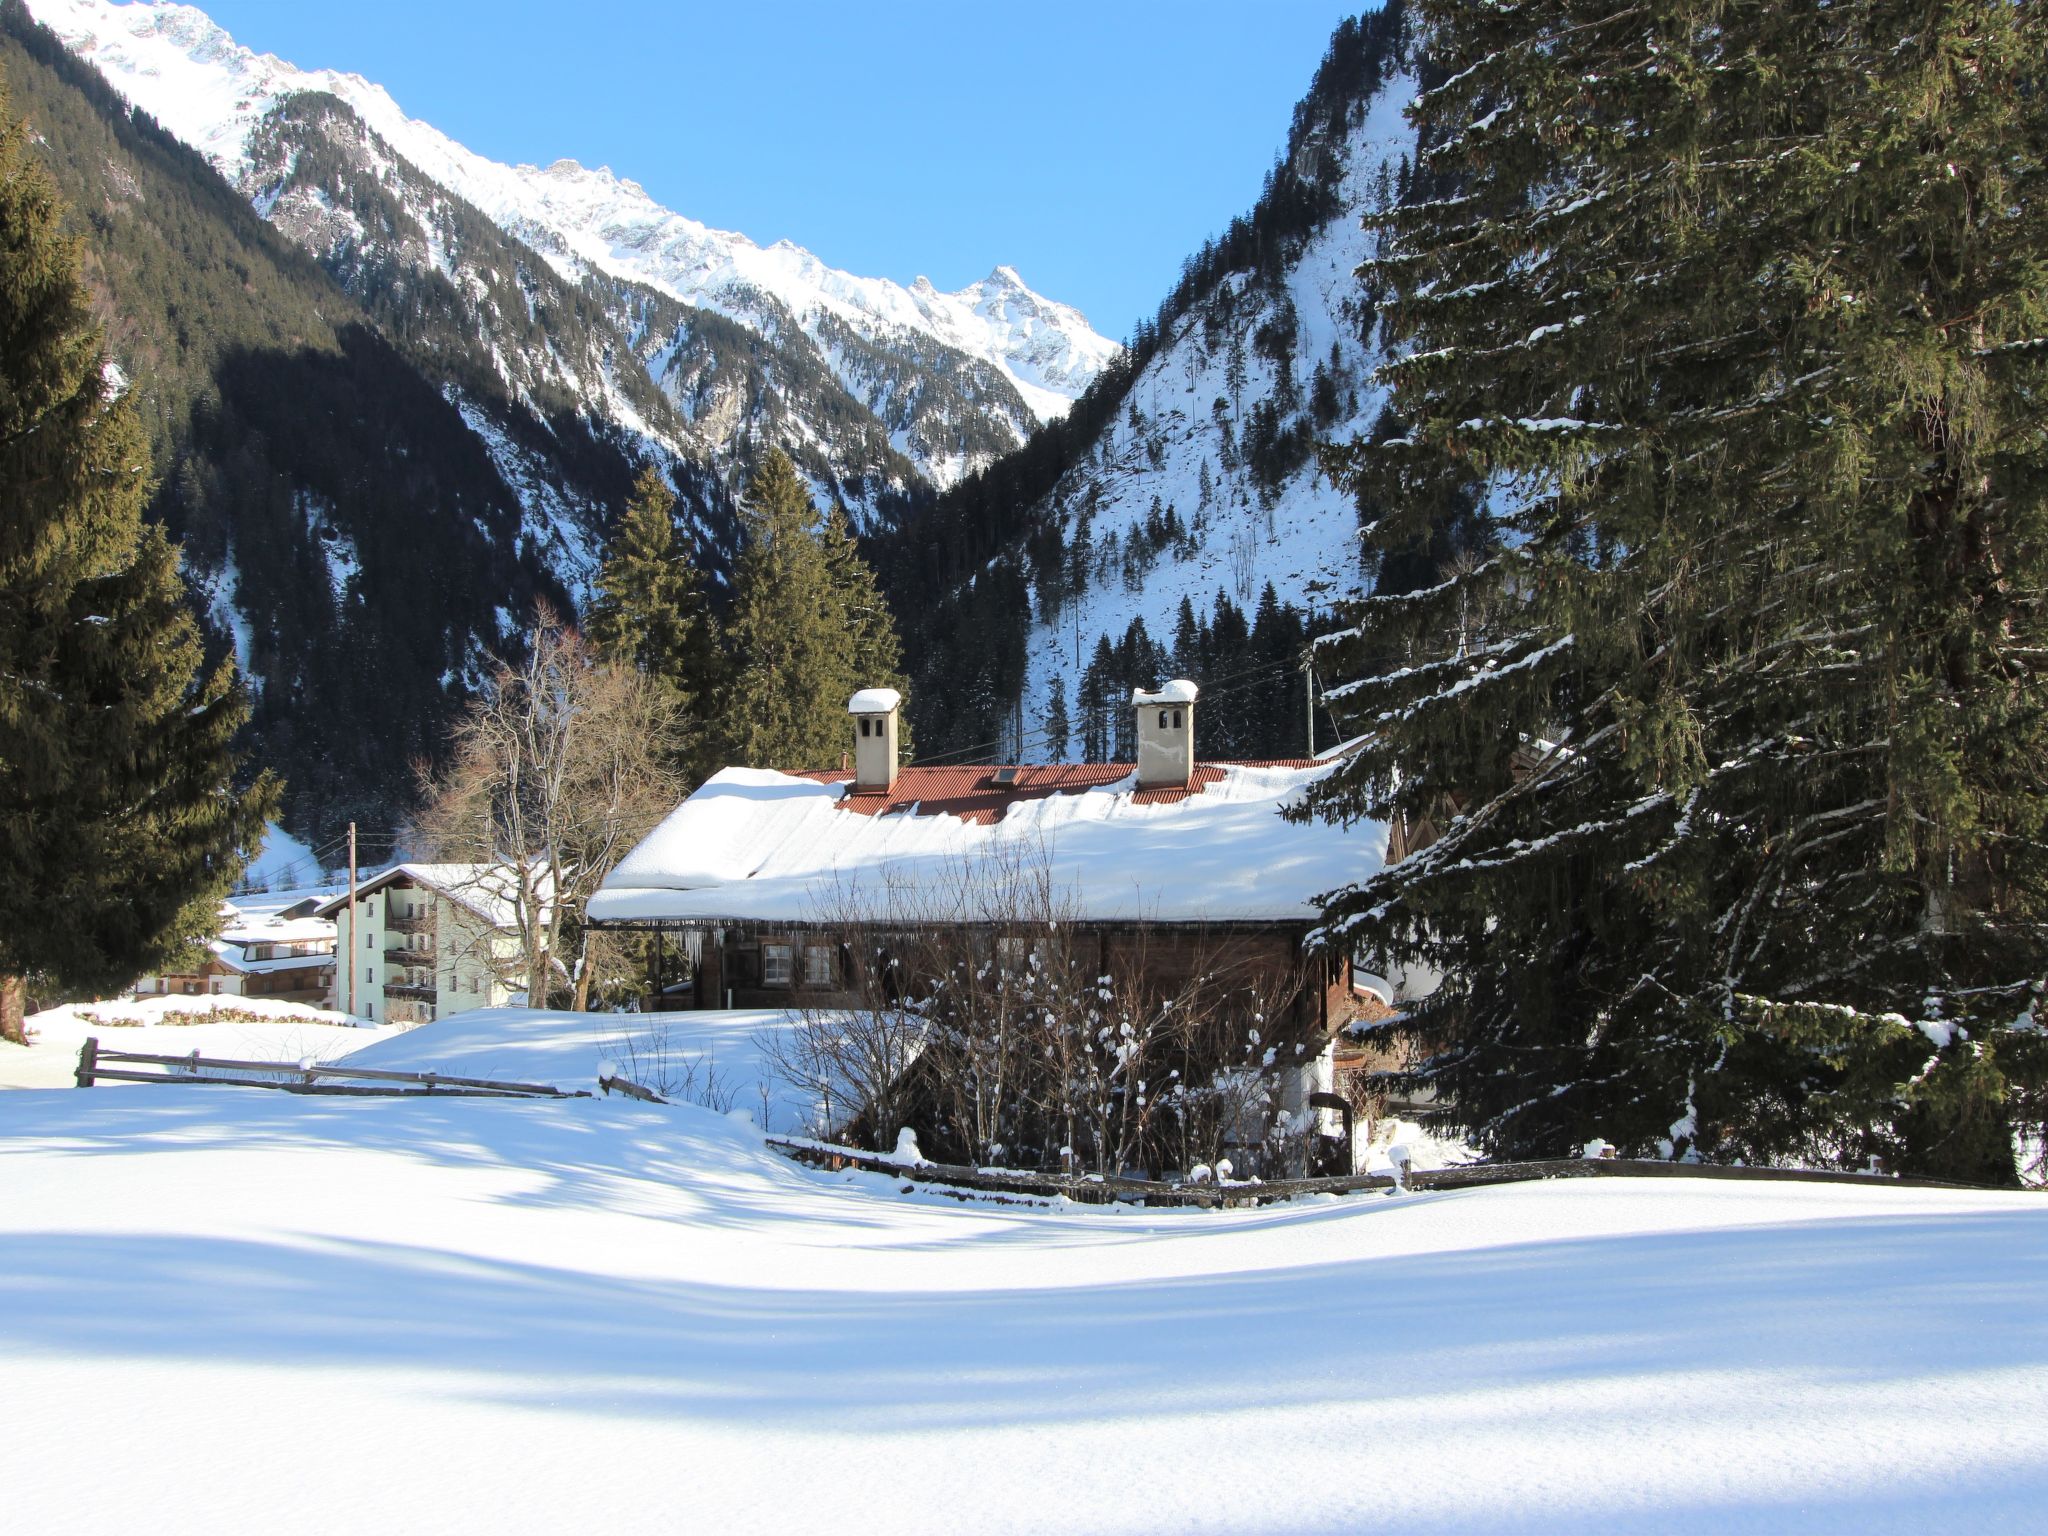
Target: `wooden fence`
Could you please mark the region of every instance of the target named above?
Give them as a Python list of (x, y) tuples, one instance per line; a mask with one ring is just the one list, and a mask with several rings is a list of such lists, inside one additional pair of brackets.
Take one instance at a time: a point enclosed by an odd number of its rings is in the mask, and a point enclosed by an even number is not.
[(225, 1085), (271, 1089), (303, 1094), (374, 1096), (464, 1096), (531, 1099), (589, 1098), (587, 1090), (566, 1091), (554, 1086), (458, 1076), (429, 1072), (401, 1072), (355, 1067), (207, 1058), (196, 1050), (188, 1055), (169, 1055), (109, 1050), (100, 1046), (98, 1037), (88, 1037), (80, 1048), (75, 1084), (83, 1089), (104, 1081)]
[[(1401, 1177), (1377, 1173), (1296, 1180), (1173, 1182), (1093, 1175), (1070, 1175), (905, 1161), (890, 1155), (816, 1140), (770, 1135), (767, 1143), (795, 1161), (835, 1171), (851, 1168), (883, 1174), (894, 1179), (995, 1196), (1035, 1198), (1063, 1197), (1079, 1203), (1222, 1208), (1257, 1205), (1312, 1194), (1346, 1194), (1376, 1190), (1445, 1190), (1550, 1179), (1622, 1176), (1853, 1184), (1868, 1187), (1924, 1187), (1957, 1189), (1977, 1187), (1928, 1179), (1843, 1171), (1679, 1163), (1606, 1157), (1499, 1163), (1475, 1163), (1435, 1170), (1410, 1170)], [(613, 1072), (600, 1077), (600, 1089), (658, 1105), (670, 1102), (661, 1095)]]
[[(1035, 1198), (1063, 1197), (1079, 1203), (1218, 1208), (1253, 1206), (1308, 1195), (1393, 1190), (1432, 1191), (1551, 1179), (1613, 1176), (1831, 1183), (1880, 1188), (1914, 1187), (1959, 1189), (1977, 1187), (1929, 1179), (1853, 1172), (1600, 1158), (1473, 1164), (1394, 1175), (1377, 1173), (1298, 1180), (1177, 1182), (1091, 1175), (1068, 1175), (904, 1161), (886, 1154), (803, 1138), (768, 1136), (768, 1144), (795, 1161), (832, 1170), (859, 1169), (906, 1181), (995, 1196)], [(562, 1099), (591, 1097), (586, 1090), (433, 1073), (207, 1058), (196, 1051), (180, 1056), (105, 1050), (90, 1036), (80, 1049), (76, 1085), (89, 1088), (99, 1081), (212, 1084), (274, 1089), (303, 1094), (394, 1096), (424, 1095)], [(610, 1072), (599, 1079), (600, 1089), (657, 1105), (669, 1103), (661, 1094)]]
[(1044, 1198), (1058, 1196), (1081, 1203), (1222, 1208), (1257, 1205), (1313, 1194), (1346, 1194), (1375, 1190), (1435, 1191), (1550, 1179), (1616, 1176), (1836, 1183), (1885, 1188), (1909, 1187), (1960, 1188), (1974, 1187), (1934, 1180), (1839, 1171), (1698, 1164), (1606, 1158), (1469, 1164), (1429, 1171), (1411, 1170), (1400, 1179), (1380, 1173), (1309, 1179), (1188, 1183), (1099, 1176), (1075, 1176), (900, 1161), (888, 1155), (798, 1138), (769, 1137), (770, 1144), (797, 1161), (830, 1169), (857, 1168), (904, 1180), (991, 1194)]

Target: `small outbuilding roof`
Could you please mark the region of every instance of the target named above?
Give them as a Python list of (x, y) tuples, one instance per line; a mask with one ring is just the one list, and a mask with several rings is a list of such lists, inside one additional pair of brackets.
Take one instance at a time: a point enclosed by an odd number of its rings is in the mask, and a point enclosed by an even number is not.
[[(517, 927), (517, 877), (513, 867), (501, 864), (461, 863), (406, 863), (392, 866), (356, 889), (358, 899), (403, 879), (438, 892), (495, 927), (508, 930)], [(330, 918), (350, 904), (346, 891), (321, 905), (317, 915)]]

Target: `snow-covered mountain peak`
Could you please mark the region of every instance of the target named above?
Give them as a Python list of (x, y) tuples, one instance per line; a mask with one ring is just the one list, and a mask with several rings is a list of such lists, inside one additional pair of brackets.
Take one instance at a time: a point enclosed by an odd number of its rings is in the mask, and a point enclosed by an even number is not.
[(1008, 266), (956, 294), (843, 272), (785, 238), (765, 248), (736, 233), (711, 228), (661, 205), (638, 182), (564, 158), (544, 167), (492, 162), (404, 112), (383, 88), (352, 73), (306, 69), (242, 46), (200, 10), (159, 0), (28, 0), (30, 10), (125, 95), (236, 181), (246, 169), (250, 136), (282, 98), (305, 92), (328, 92), (341, 99), (406, 159), (510, 233), (528, 241), (569, 277), (593, 269), (644, 283), (757, 328), (775, 328), (780, 308), (836, 358), (829, 329), (835, 321), (876, 347), (900, 347), (906, 336), (922, 336), (1002, 374), (1040, 421), (1061, 415), (1118, 349), (1076, 310), (1031, 292)]

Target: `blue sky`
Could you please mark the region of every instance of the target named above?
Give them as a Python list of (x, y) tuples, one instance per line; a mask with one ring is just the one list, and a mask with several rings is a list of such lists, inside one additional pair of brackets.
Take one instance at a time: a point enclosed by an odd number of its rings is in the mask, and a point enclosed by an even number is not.
[(788, 237), (845, 270), (958, 288), (1006, 262), (1042, 293), (1081, 307), (1099, 331), (1121, 338), (1170, 288), (1183, 257), (1252, 203), (1336, 22), (1359, 6), (1319, 0), (1052, 0), (1032, 5), (920, 0), (733, 0), (717, 5), (639, 0), (589, 0), (574, 6), (530, 0), (350, 0), (344, 4), (267, 0), (196, 0), (241, 42), (306, 67), (352, 69), (386, 86), (405, 109), (494, 159), (543, 163), (566, 156), (631, 177), (677, 211), (765, 243)]

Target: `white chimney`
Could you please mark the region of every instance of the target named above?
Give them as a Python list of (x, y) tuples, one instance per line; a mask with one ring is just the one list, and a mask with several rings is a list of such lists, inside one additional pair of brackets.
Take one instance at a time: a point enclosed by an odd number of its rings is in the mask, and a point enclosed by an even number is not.
[(854, 792), (885, 793), (892, 789), (898, 775), (898, 755), (900, 692), (889, 688), (867, 688), (854, 693), (847, 708), (854, 721)]
[(1194, 772), (1194, 706), (1198, 691), (1196, 683), (1186, 679), (1173, 679), (1156, 692), (1134, 689), (1131, 700), (1137, 716), (1137, 784), (1140, 789), (1190, 787)]

